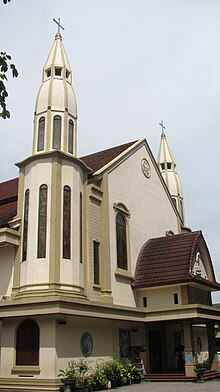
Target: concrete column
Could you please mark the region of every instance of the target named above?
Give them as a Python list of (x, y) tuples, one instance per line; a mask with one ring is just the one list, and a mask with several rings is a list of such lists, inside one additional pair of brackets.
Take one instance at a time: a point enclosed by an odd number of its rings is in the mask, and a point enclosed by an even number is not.
[(184, 336), (185, 354), (185, 375), (188, 376), (195, 376), (194, 367), (194, 363), (192, 337), (192, 327), (189, 320), (183, 323), (184, 332)]
[(208, 344), (209, 358), (211, 365), (211, 370), (215, 370), (215, 371), (219, 372), (219, 365), (216, 347), (215, 332), (214, 327), (215, 323), (211, 322), (210, 322), (206, 324), (207, 332)]

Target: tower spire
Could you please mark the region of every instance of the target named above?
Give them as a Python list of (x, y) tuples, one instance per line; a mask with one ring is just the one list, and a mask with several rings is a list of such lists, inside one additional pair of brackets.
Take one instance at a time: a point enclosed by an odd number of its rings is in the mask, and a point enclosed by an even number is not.
[(176, 163), (165, 134), (164, 131), (165, 128), (162, 120), (159, 124), (162, 128), (161, 138), (158, 156), (158, 165), (163, 178), (166, 184), (171, 195), (173, 201), (178, 211), (181, 218), (183, 225), (184, 223), (184, 216), (183, 195), (181, 183), (176, 169)]
[(42, 82), (37, 96), (35, 108), (34, 129), (33, 154), (57, 150), (76, 156), (76, 140), (77, 118), (77, 109), (76, 100), (72, 84), (72, 71), (63, 44), (60, 32), (60, 28), (65, 29), (60, 23), (60, 17), (58, 22), (54, 19), (58, 26), (58, 32), (56, 33), (54, 42), (43, 69)]

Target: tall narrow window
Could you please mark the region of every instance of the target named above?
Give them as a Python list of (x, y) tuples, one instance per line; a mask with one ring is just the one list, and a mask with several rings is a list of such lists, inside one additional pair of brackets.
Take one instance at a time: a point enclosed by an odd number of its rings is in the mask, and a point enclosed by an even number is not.
[(73, 153), (73, 145), (74, 129), (74, 124), (72, 120), (69, 120), (68, 138), (68, 151), (69, 153)]
[(47, 185), (44, 184), (40, 186), (39, 197), (39, 202), (38, 223), (38, 241), (37, 256), (38, 258), (42, 258), (46, 257), (46, 239), (47, 219)]
[(64, 186), (63, 199), (63, 258), (70, 259), (70, 253), (71, 243), (70, 239), (71, 227), (71, 190), (69, 186)]
[(173, 295), (174, 299), (174, 304), (178, 304), (178, 293), (174, 293)]
[(83, 224), (82, 220), (83, 220), (82, 216), (83, 204), (82, 198), (82, 194), (80, 191), (80, 204), (79, 219), (80, 229), (79, 227), (80, 233), (80, 263), (82, 263), (82, 251), (83, 245), (82, 241), (83, 231), (82, 233), (83, 228)]
[(45, 129), (45, 117), (41, 117), (39, 121), (38, 128), (38, 136), (37, 151), (40, 151), (44, 149), (44, 145)]
[(27, 254), (27, 246), (28, 230), (28, 226), (29, 208), (29, 189), (27, 189), (25, 193), (24, 209), (24, 213), (23, 230), (23, 240), (22, 257), (22, 261), (26, 260)]
[(116, 227), (117, 247), (117, 265), (118, 267), (123, 269), (127, 269), (127, 247), (126, 228), (126, 222), (125, 218), (121, 213), (117, 213), (116, 218)]
[(100, 283), (99, 263), (99, 242), (97, 241), (93, 241), (93, 256), (94, 274), (94, 284), (95, 284), (99, 285)]
[(51, 146), (55, 149), (60, 149), (61, 145), (61, 117), (59, 116), (54, 116), (53, 121), (53, 146)]
[(16, 338), (16, 365), (30, 366), (34, 366), (39, 365), (39, 328), (36, 322), (30, 319), (29, 319), (22, 322), (17, 329)]

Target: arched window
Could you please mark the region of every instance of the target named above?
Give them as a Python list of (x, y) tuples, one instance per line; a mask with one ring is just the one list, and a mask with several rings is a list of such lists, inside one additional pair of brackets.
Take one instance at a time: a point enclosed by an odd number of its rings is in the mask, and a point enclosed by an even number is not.
[(127, 269), (127, 245), (126, 226), (126, 220), (123, 214), (119, 213), (117, 213), (116, 218), (116, 228), (117, 248), (117, 267), (120, 268), (128, 270)]
[(38, 223), (38, 241), (37, 256), (38, 258), (42, 258), (46, 257), (46, 239), (47, 219), (47, 185), (44, 184), (40, 186), (39, 195), (39, 202)]
[(29, 319), (22, 322), (17, 329), (16, 338), (16, 365), (30, 366), (34, 366), (39, 365), (39, 328), (36, 322), (30, 319)]
[(45, 127), (45, 117), (41, 117), (39, 120), (38, 129), (38, 136), (37, 151), (40, 151), (44, 149), (44, 143)]
[(27, 189), (25, 193), (24, 210), (23, 230), (23, 240), (22, 257), (22, 261), (26, 260), (27, 254), (27, 246), (28, 230), (28, 226), (29, 208), (29, 189)]
[(69, 153), (73, 153), (73, 145), (74, 129), (74, 124), (72, 120), (69, 120), (68, 136), (68, 151)]
[(61, 145), (61, 117), (59, 116), (54, 116), (53, 121), (53, 143), (52, 148), (56, 149), (60, 149)]
[(70, 259), (70, 255), (71, 243), (70, 239), (71, 233), (71, 190), (69, 186), (64, 186), (63, 199), (63, 258)]

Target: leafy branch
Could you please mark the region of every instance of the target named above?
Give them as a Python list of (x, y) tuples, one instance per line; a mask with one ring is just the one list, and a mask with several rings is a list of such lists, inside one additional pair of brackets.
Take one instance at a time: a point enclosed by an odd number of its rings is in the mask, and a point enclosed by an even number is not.
[(6, 98), (8, 97), (8, 93), (4, 82), (8, 80), (6, 75), (9, 70), (10, 70), (13, 77), (13, 78), (17, 78), (18, 74), (18, 72), (14, 64), (11, 63), (11, 56), (7, 54), (5, 53), (7, 52), (0, 52), (0, 105), (2, 109), (0, 113), (0, 117), (2, 117), (5, 119), (10, 117), (10, 113), (7, 109), (6, 104)]

